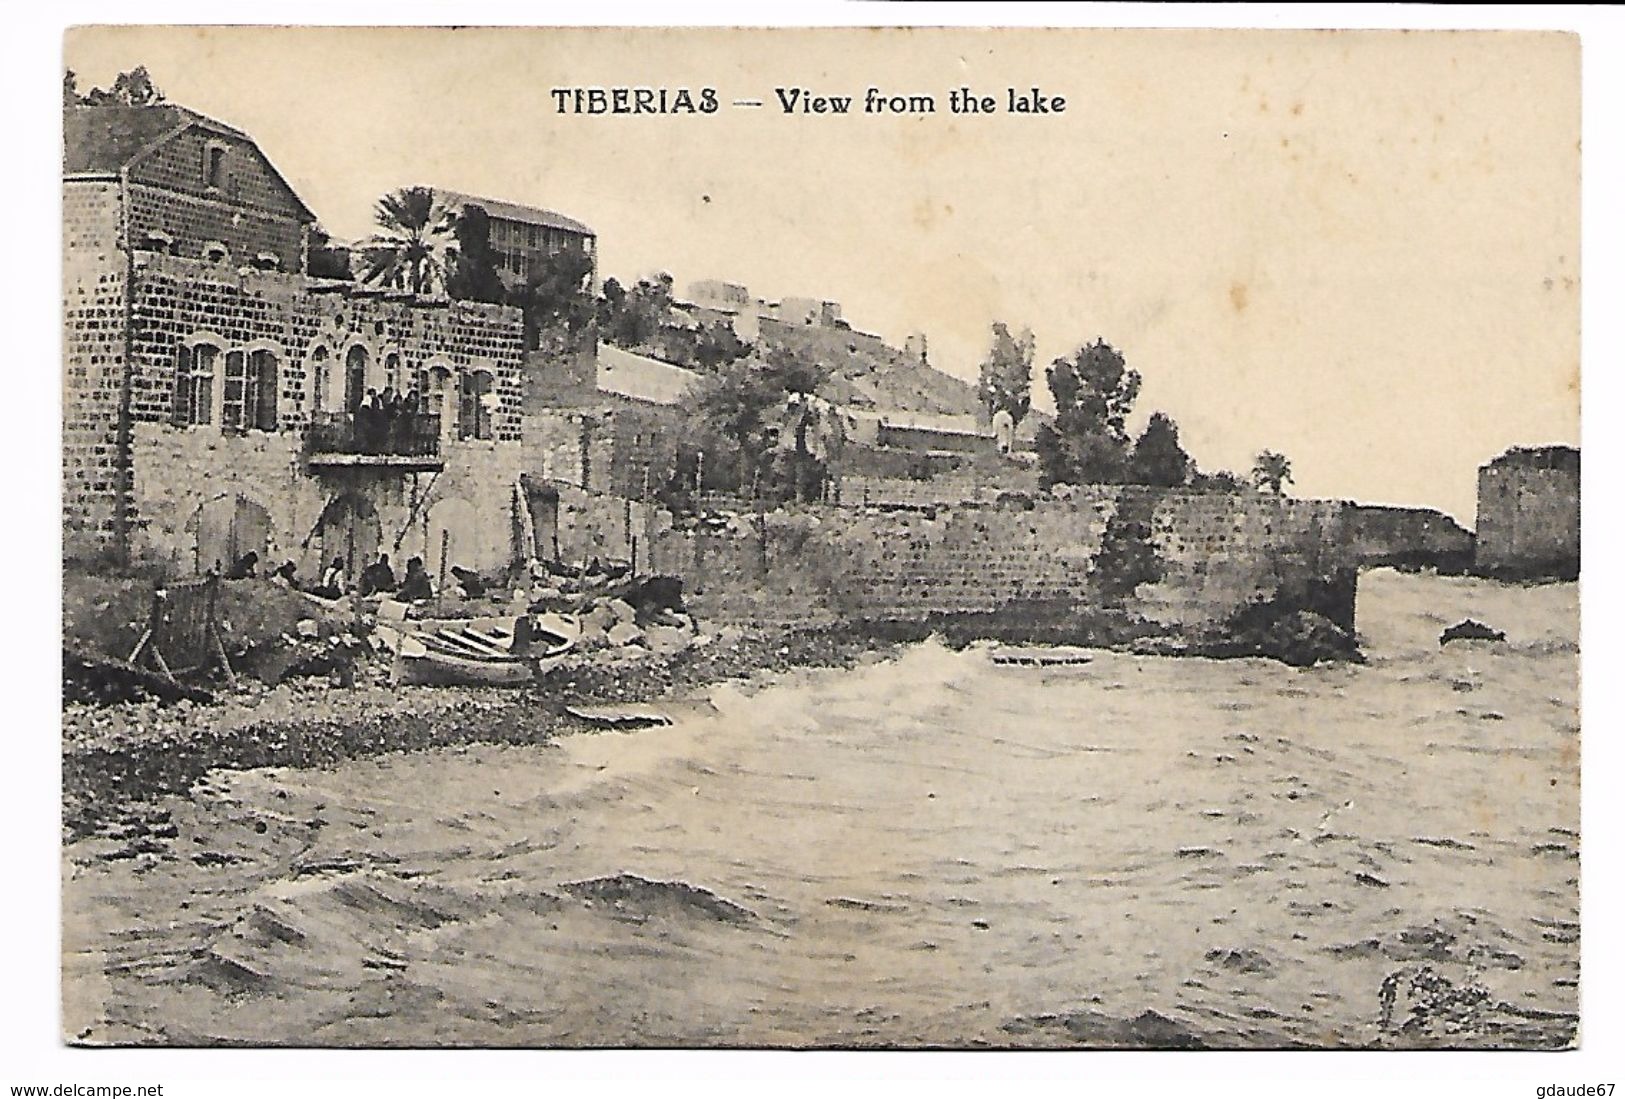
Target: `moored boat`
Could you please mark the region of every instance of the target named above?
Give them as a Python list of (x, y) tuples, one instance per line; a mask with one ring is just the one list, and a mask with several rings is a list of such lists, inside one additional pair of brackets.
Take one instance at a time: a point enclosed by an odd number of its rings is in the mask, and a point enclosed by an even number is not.
[(399, 684), (486, 686), (520, 686), (531, 682), (539, 673), (572, 651), (580, 634), (579, 624), (570, 616), (551, 614), (519, 617), (509, 625), (495, 623), (488, 625), (458, 624), (404, 634), (398, 643), (393, 679)]

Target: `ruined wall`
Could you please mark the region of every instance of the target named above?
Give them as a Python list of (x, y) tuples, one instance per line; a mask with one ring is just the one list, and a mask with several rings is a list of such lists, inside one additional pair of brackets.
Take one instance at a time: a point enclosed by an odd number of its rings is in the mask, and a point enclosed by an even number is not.
[(1429, 567), (1447, 571), (1463, 570), (1473, 561), (1474, 535), (1446, 514), (1432, 509), (1357, 504), (1351, 506), (1350, 527), (1354, 550), (1363, 566)]
[(121, 456), (121, 411), (125, 358), (125, 266), (120, 247), (120, 200), (116, 182), (73, 181), (63, 186), (64, 247), (63, 258), (63, 411), (62, 470), (64, 556), (70, 559), (97, 559), (115, 554), (124, 517), (119, 506), (121, 480), (126, 468)]
[[(672, 531), (658, 539), (655, 568), (685, 576), (702, 613), (729, 620), (811, 623), (833, 619), (912, 620), (971, 612), (998, 612), (1006, 622), (1062, 621), (1079, 611), (1108, 608), (1139, 617), (1177, 635), (1212, 629), (1249, 602), (1282, 596), (1352, 627), (1355, 559), (1345, 548), (1345, 506), (1334, 502), (1289, 500), (1255, 494), (1206, 494), (1094, 485), (1067, 498), (1033, 505), (969, 506), (914, 512), (822, 508), (773, 513), (724, 532)], [(1115, 591), (1111, 574), (1136, 555), (1132, 544), (1136, 527), (1154, 554), (1159, 579)]]
[(1475, 569), (1482, 574), (1522, 578), (1577, 578), (1580, 565), (1580, 463), (1578, 450), (1562, 447), (1513, 451), (1479, 469)]
[(650, 569), (655, 541), (671, 529), (671, 514), (653, 505), (611, 494), (587, 491), (569, 484), (527, 482), (538, 552), (546, 558), (582, 567), (594, 560), (632, 564), (641, 572)]
[(845, 506), (892, 506), (915, 507), (961, 503), (992, 503), (1006, 493), (1035, 494), (1038, 490), (1037, 470), (1011, 465), (990, 469), (967, 463), (959, 468), (927, 478), (868, 476), (857, 474), (843, 475), (840, 481), (839, 501)]
[(593, 491), (641, 500), (658, 494), (670, 479), (675, 468), (682, 431), (680, 417), (673, 410), (629, 401), (603, 401), (590, 408), (533, 408), (526, 424), (526, 471), (539, 480), (560, 482)]

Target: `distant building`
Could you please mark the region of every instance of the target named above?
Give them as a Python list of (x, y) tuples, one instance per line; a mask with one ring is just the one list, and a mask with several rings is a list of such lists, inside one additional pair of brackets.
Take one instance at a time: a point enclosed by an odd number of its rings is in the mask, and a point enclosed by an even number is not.
[(996, 454), (996, 442), (991, 429), (980, 425), (974, 415), (947, 415), (897, 411), (850, 410), (854, 422), (853, 441), (863, 446), (904, 451), (925, 455)]
[(589, 257), (593, 267), (593, 281), (596, 286), (596, 234), (591, 228), (576, 220), (550, 210), (436, 188), (435, 193), (447, 206), (461, 211), (474, 206), (482, 209), (489, 220), (488, 242), (498, 269), (515, 282), (523, 281), (548, 258), (570, 250)]
[(773, 318), (789, 324), (826, 327), (839, 327), (842, 318), (839, 302), (799, 297), (785, 297), (777, 307)]
[(1580, 560), (1580, 452), (1572, 446), (1516, 447), (1479, 468), (1475, 568), (1480, 574), (1513, 578), (1577, 578)]

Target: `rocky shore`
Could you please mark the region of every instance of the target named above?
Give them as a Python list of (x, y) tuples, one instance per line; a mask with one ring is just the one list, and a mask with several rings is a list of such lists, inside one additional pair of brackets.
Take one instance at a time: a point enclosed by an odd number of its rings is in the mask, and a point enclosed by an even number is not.
[(142, 702), (66, 706), (63, 718), (63, 830), (69, 840), (130, 816), (141, 817), (140, 802), (182, 792), (215, 768), (320, 767), (363, 756), (473, 743), (536, 744), (597, 727), (566, 712), (573, 705), (679, 698), (725, 680), (804, 667), (850, 667), (913, 637), (880, 637), (860, 627), (823, 627), (814, 629), (720, 631), (708, 644), (665, 656), (647, 653), (612, 659), (583, 659), (553, 668), (533, 687), (519, 689), (390, 686), (383, 664), (369, 665), (354, 687), (335, 686), (321, 679), (291, 679), (267, 688), (248, 680), (216, 704)]

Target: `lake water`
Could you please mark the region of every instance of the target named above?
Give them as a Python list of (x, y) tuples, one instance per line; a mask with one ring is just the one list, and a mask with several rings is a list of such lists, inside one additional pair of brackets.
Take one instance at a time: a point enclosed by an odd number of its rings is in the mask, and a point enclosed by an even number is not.
[[(713, 692), (717, 713), (642, 732), (571, 736), (549, 747), (448, 749), (351, 762), (332, 769), (217, 773), (189, 796), (166, 801), (174, 829), (161, 854), (108, 859), (118, 841), (94, 836), (66, 848), (70, 1032), (92, 1042), (485, 1045), (1558, 1045), (1571, 1040), (1578, 999), (1578, 600), (1575, 585), (1529, 587), (1379, 572), (1362, 577), (1358, 611), (1368, 665), (1299, 670), (1264, 661), (1213, 661), (1100, 653), (1082, 668), (996, 668), (985, 652), (923, 644), (853, 672), (812, 671)], [(1508, 632), (1507, 643), (1437, 645), (1439, 630), (1470, 615)]]

